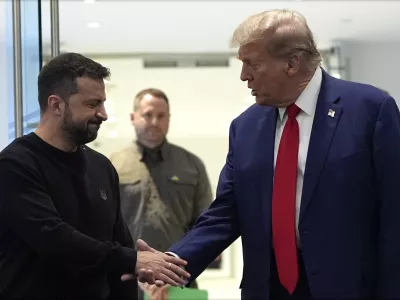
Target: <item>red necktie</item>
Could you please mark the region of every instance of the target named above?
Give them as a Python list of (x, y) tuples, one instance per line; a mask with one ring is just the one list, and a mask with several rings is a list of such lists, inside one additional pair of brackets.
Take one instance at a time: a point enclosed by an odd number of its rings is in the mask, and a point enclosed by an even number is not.
[(296, 241), (296, 224), (295, 220), (296, 204), (296, 190), (299, 142), (299, 126), (296, 117), (300, 110), (294, 103), (287, 108), (288, 118), (283, 131), (279, 146), (274, 175), (274, 180), (272, 206), (272, 223), (273, 245), (279, 278), (281, 283), (291, 295), (295, 289), (298, 279), (298, 263)]

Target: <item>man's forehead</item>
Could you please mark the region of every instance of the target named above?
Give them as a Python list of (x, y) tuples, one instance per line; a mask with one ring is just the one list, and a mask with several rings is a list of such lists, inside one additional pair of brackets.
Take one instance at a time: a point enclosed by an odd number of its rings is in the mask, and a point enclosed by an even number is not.
[(238, 51), (238, 58), (241, 60), (247, 59), (253, 57), (255, 57), (262, 54), (265, 50), (264, 46), (263, 48), (260, 42), (253, 42), (240, 46), (240, 47)]
[(145, 94), (147, 95), (144, 95), (140, 102), (143, 106), (168, 106), (165, 99), (161, 98), (162, 97), (157, 97), (150, 94)]
[(80, 77), (82, 78), (78, 78), (77, 82), (79, 91), (81, 93), (89, 93), (98, 95), (105, 98), (105, 85), (103, 80), (101, 79), (98, 80), (87, 77)]
[(95, 79), (88, 77), (79, 77), (77, 80), (78, 87), (88, 89), (105, 89), (104, 79)]
[(168, 112), (168, 106), (165, 100), (157, 97), (150, 97), (146, 98), (143, 98), (139, 106), (142, 110), (143, 111), (163, 111)]

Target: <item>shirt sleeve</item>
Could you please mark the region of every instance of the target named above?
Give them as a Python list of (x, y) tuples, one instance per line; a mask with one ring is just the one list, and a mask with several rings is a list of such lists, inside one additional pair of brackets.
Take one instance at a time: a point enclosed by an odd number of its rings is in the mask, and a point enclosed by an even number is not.
[[(132, 300), (137, 299), (138, 291), (138, 284), (136, 279), (129, 280), (125, 281), (121, 281), (120, 277), (124, 274), (118, 272), (118, 270), (111, 269), (109, 276), (110, 288), (110, 299), (121, 300)], [(122, 245), (122, 246), (134, 249), (134, 242), (127, 226), (123, 218), (120, 205), (121, 201), (120, 199), (119, 182), (118, 175), (114, 168), (114, 188), (118, 205), (116, 213), (117, 213), (117, 219), (114, 232), (114, 240)]]
[(50, 262), (54, 262), (58, 267), (67, 272), (81, 271), (94, 268), (105, 271), (112, 266), (121, 273), (134, 273), (137, 256), (135, 249), (122, 246), (120, 242), (116, 241), (101, 242), (78, 231), (63, 221), (56, 209), (52, 200), (37, 171), (25, 163), (12, 159), (1, 159), (0, 164), (0, 181), (2, 185), (2, 197), (0, 197), (0, 217), (3, 223), (18, 236), (34, 251), (43, 258)]

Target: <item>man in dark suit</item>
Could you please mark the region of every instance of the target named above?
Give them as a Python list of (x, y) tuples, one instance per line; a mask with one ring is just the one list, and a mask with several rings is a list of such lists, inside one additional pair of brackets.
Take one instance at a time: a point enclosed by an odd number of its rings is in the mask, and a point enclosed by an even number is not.
[(195, 226), (177, 243), (168, 250), (188, 262), (187, 270), (194, 280), (214, 258), (240, 236), (242, 240), (244, 264), (241, 286), (243, 299), (400, 299), (400, 293), (400, 121), (398, 108), (393, 98), (374, 87), (333, 78), (320, 68), (320, 56), (306, 21), (300, 14), (286, 10), (277, 10), (258, 14), (247, 19), (238, 27), (233, 36), (233, 43), (239, 46), (239, 59), (243, 62), (241, 80), (246, 81), (257, 102), (234, 120), (230, 127), (229, 150), (226, 163), (221, 173), (215, 201), (207, 211), (199, 217)]

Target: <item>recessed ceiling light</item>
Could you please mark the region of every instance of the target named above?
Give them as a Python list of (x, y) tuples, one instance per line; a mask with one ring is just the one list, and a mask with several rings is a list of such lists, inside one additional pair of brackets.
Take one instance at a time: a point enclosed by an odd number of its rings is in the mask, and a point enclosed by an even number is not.
[(95, 3), (95, 0), (84, 0), (84, 3), (88, 4), (92, 4)]
[(352, 19), (348, 18), (344, 18), (340, 19), (340, 22), (345, 23), (351, 23), (354, 21)]
[(87, 27), (92, 28), (96, 28), (100, 27), (100, 24), (97, 22), (88, 22), (87, 25)]

